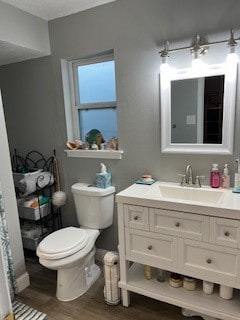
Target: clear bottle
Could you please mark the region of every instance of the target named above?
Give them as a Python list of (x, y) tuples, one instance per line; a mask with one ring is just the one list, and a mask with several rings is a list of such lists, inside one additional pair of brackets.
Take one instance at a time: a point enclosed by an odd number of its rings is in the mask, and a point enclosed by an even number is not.
[(220, 186), (220, 176), (218, 168), (218, 164), (213, 164), (212, 167), (210, 178), (210, 184), (212, 188), (219, 188)]
[(224, 169), (222, 176), (221, 177), (221, 187), (224, 188), (229, 188), (230, 186), (230, 178), (228, 169), (228, 165), (226, 163)]
[(157, 280), (160, 282), (165, 282), (167, 275), (167, 271), (162, 269), (159, 269), (158, 267), (157, 272)]

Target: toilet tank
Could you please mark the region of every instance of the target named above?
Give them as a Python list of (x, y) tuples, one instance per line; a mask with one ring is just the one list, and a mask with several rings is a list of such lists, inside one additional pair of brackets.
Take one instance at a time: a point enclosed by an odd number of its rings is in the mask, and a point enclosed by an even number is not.
[(76, 183), (72, 185), (71, 190), (73, 195), (77, 217), (79, 224), (84, 227), (95, 229), (103, 229), (109, 227), (113, 222), (114, 199), (115, 187), (112, 186), (105, 189), (97, 188), (91, 185), (83, 183)]

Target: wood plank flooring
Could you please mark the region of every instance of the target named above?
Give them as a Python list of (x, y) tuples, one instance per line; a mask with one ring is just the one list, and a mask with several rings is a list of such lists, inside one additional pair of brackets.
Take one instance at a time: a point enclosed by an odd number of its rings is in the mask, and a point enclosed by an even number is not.
[(98, 280), (85, 295), (71, 302), (61, 302), (57, 300), (55, 296), (56, 280), (56, 272), (45, 268), (40, 265), (35, 258), (26, 258), (27, 271), (29, 272), (30, 276), (31, 285), (23, 291), (17, 296), (17, 300), (47, 314), (49, 319), (50, 320), (180, 320), (189, 319), (200, 320), (200, 317), (187, 318), (182, 315), (180, 308), (167, 304), (136, 294), (131, 293), (131, 303), (128, 308), (124, 307), (120, 304), (117, 306), (108, 306), (104, 301), (103, 292), (104, 280), (102, 275)]

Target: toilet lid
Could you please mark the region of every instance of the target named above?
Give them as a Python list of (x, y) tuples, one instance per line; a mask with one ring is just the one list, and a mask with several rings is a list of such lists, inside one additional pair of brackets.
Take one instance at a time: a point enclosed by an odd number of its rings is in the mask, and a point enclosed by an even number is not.
[(39, 245), (37, 249), (37, 255), (42, 258), (49, 259), (57, 259), (72, 255), (73, 254), (82, 249), (86, 246), (88, 239), (88, 235), (86, 231), (82, 229), (74, 227), (68, 227), (56, 231), (52, 233), (42, 240)]

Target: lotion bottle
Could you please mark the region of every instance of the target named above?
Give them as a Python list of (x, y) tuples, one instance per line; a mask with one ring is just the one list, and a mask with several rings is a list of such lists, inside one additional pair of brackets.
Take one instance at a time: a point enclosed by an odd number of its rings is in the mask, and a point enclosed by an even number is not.
[(229, 188), (230, 186), (230, 178), (228, 169), (228, 165), (226, 163), (224, 169), (222, 176), (221, 177), (221, 187), (224, 188)]
[(210, 178), (210, 184), (212, 188), (219, 188), (220, 186), (220, 176), (218, 168), (218, 164), (213, 164), (212, 167)]
[(238, 159), (235, 160), (237, 164), (237, 173), (235, 173), (234, 180), (234, 185), (233, 192), (236, 193), (240, 193), (240, 160)]

